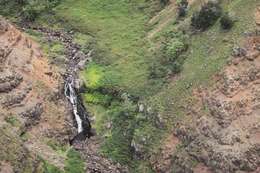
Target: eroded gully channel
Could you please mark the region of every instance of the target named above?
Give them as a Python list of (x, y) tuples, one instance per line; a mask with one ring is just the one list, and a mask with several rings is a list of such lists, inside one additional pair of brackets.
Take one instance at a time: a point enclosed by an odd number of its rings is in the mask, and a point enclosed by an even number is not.
[(76, 141), (80, 141), (93, 136), (91, 129), (91, 125), (88, 114), (81, 98), (80, 95), (81, 86), (79, 78), (79, 71), (83, 69), (86, 63), (90, 60), (91, 56), (91, 50), (87, 53), (82, 52), (80, 45), (74, 43), (72, 38), (72, 34), (65, 32), (59, 31), (55, 31), (45, 28), (30, 28), (44, 34), (48, 42), (57, 41), (61, 42), (65, 46), (66, 66), (66, 72), (64, 75), (64, 94), (70, 103), (72, 107), (72, 111), (77, 127), (77, 134), (70, 142), (72, 145)]

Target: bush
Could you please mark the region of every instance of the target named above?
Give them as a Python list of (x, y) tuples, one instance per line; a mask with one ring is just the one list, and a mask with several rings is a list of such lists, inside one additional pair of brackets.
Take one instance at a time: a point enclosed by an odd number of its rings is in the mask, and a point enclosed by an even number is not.
[(222, 12), (220, 5), (219, 7), (218, 3), (217, 3), (210, 1), (209, 2), (202, 6), (201, 10), (199, 12), (195, 12), (192, 17), (191, 21), (191, 25), (196, 29), (203, 30), (205, 30), (214, 24), (221, 15), (221, 10)]
[(162, 44), (160, 49), (158, 51), (155, 56), (160, 59), (156, 62), (153, 62), (149, 69), (150, 71), (150, 76), (148, 76), (152, 79), (158, 78), (162, 78), (168, 75), (179, 73), (181, 71), (182, 67), (185, 57), (182, 56), (182, 53), (186, 51), (187, 47), (186, 41), (186, 37), (183, 33), (179, 32), (170, 32), (165, 35), (166, 39), (165, 40)]
[(160, 0), (160, 3), (164, 5), (167, 5), (169, 2), (169, 0)]
[(174, 62), (185, 49), (186, 46), (185, 45), (181, 40), (176, 39), (172, 39), (172, 40), (169, 41), (171, 42), (167, 42), (164, 46), (163, 44), (163, 51), (165, 58), (166, 62)]
[(227, 30), (231, 29), (234, 23), (233, 19), (229, 16), (230, 15), (226, 13), (226, 14), (222, 16), (220, 21), (221, 27), (222, 29)]
[(157, 63), (153, 63), (149, 68), (150, 73), (149, 78), (152, 79), (161, 78), (165, 77), (165, 76), (167, 73), (167, 68), (160, 63), (158, 61)]
[(48, 13), (56, 6), (57, 6), (60, 1), (61, 0), (0, 0), (0, 3), (1, 13), (5, 15), (16, 17), (22, 17), (20, 18), (24, 21), (28, 21), (32, 22), (33, 21), (42, 13)]
[(21, 15), (24, 20), (29, 21), (34, 21), (39, 14), (40, 12), (41, 11), (37, 9), (32, 5), (28, 5), (26, 6), (22, 9), (22, 13)]
[(42, 13), (44, 12), (48, 12), (53, 8), (59, 3), (59, 0), (44, 0), (46, 1), (38, 0), (20, 0), (19, 5), (21, 5), (23, 6), (21, 15), (22, 19), (32, 22), (33, 21)]
[(186, 0), (177, 0), (178, 16), (180, 17), (184, 17), (186, 15), (186, 11), (188, 6), (188, 1)]

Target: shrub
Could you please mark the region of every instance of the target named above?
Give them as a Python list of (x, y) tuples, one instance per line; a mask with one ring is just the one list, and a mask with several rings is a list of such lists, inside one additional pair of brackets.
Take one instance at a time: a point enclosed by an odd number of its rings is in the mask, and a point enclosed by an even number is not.
[(160, 3), (164, 5), (167, 5), (169, 2), (169, 0), (160, 0)]
[(176, 61), (172, 63), (172, 65), (171, 63), (169, 67), (172, 73), (175, 74), (180, 73), (181, 72), (183, 63)]
[(29, 21), (34, 21), (39, 14), (40, 12), (40, 10), (35, 8), (35, 6), (30, 4), (31, 5), (27, 5), (22, 9), (22, 13), (21, 15), (24, 20)]
[(50, 12), (50, 10), (56, 6), (61, 1), (59, 0), (20, 0), (8, 1), (6, 0), (2, 1), (0, 0), (0, 4), (3, 8), (7, 8), (8, 15), (15, 15), (16, 17), (17, 13), (22, 20), (33, 22), (41, 13), (46, 12)]
[(191, 21), (191, 25), (196, 29), (205, 30), (214, 24), (216, 21), (221, 15), (221, 10), (222, 12), (220, 5), (219, 7), (218, 3), (217, 3), (210, 1), (209, 2), (202, 6), (201, 10), (199, 12), (195, 12), (192, 17)]
[(185, 45), (181, 40), (176, 39), (172, 39), (172, 40), (169, 41), (171, 42), (168, 42), (163, 46), (163, 50), (166, 62), (172, 62), (176, 60), (181, 53), (182, 52), (184, 51), (186, 46)]
[(188, 1), (186, 0), (177, 0), (178, 12), (178, 16), (180, 17), (184, 17), (186, 15), (186, 11), (188, 6)]
[(21, 15), (23, 19), (27, 21), (31, 21), (31, 22), (35, 20), (40, 14), (44, 12), (48, 12), (59, 3), (59, 0), (44, 0), (46, 1), (38, 0), (29, 0), (25, 1), (26, 0), (22, 1), (22, 3), (23, 6)]
[(165, 76), (167, 73), (167, 68), (161, 64), (157, 62), (158, 63), (153, 63), (149, 68), (150, 73), (149, 78), (152, 79), (161, 78), (165, 77)]
[(158, 51), (155, 56), (160, 59), (156, 62), (152, 63), (152, 64), (149, 69), (150, 71), (150, 76), (148, 76), (152, 79), (165, 77), (167, 75), (175, 74), (180, 72), (185, 58), (182, 54), (182, 53), (186, 51), (187, 47), (185, 34), (184, 34), (180, 32), (170, 32), (165, 35), (166, 39), (165, 40), (162, 44), (160, 49)]
[(221, 17), (220, 21), (221, 27), (222, 29), (227, 30), (231, 29), (234, 23), (233, 19), (231, 18), (229, 14), (226, 13), (226, 14)]

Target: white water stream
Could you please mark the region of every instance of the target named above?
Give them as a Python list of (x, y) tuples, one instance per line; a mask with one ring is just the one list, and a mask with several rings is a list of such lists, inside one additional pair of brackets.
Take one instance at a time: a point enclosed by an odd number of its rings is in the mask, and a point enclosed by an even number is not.
[(65, 95), (69, 100), (72, 105), (73, 109), (73, 113), (75, 117), (77, 123), (78, 133), (81, 133), (83, 130), (82, 121), (78, 113), (78, 108), (77, 104), (78, 106), (77, 99), (78, 101), (77, 96), (75, 90), (73, 86), (74, 86), (74, 80), (71, 78), (67, 78), (71, 80), (67, 80), (65, 86)]

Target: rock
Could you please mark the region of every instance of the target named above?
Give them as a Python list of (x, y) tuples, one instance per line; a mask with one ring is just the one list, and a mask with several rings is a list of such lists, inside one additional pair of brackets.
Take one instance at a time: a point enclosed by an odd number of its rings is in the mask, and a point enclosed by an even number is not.
[(36, 125), (39, 121), (43, 112), (43, 107), (41, 103), (36, 103), (35, 105), (25, 111), (21, 113), (20, 112), (20, 116), (24, 117), (26, 119), (25, 123), (25, 127), (28, 128), (29, 128), (34, 125)]
[(137, 158), (135, 159), (142, 159), (143, 158), (144, 150), (144, 146), (138, 142), (133, 139), (131, 142), (131, 147), (133, 148), (135, 157)]
[(144, 108), (145, 110), (144, 105), (144, 104), (139, 104), (139, 112), (144, 112)]
[(255, 14), (255, 23), (258, 25), (260, 25), (260, 11), (258, 6), (256, 13)]
[(5, 107), (9, 107), (15, 105), (20, 104), (24, 99), (30, 91), (31, 89), (31, 87), (27, 87), (29, 88), (26, 88), (23, 90), (17, 93), (13, 93), (9, 94), (6, 96), (5, 97), (2, 102), (2, 103)]
[(49, 71), (50, 72), (45, 72), (46, 75), (51, 76), (53, 75), (53, 72)]
[(260, 56), (260, 51), (259, 51), (255, 50), (257, 51), (253, 51), (249, 53), (247, 53), (246, 57), (249, 61), (253, 61), (254, 60), (259, 56)]
[(8, 92), (12, 90), (18, 86), (23, 80), (23, 77), (20, 75), (16, 73), (12, 72), (3, 72), (5, 73), (0, 74), (0, 92)]
[(0, 15), (0, 34), (2, 34), (6, 32), (7, 31), (8, 31), (9, 26), (7, 22), (6, 23), (6, 19), (5, 21)]
[(237, 46), (238, 47), (234, 47), (233, 50), (232, 55), (236, 57), (240, 57), (245, 56), (247, 52), (246, 49), (242, 48)]

